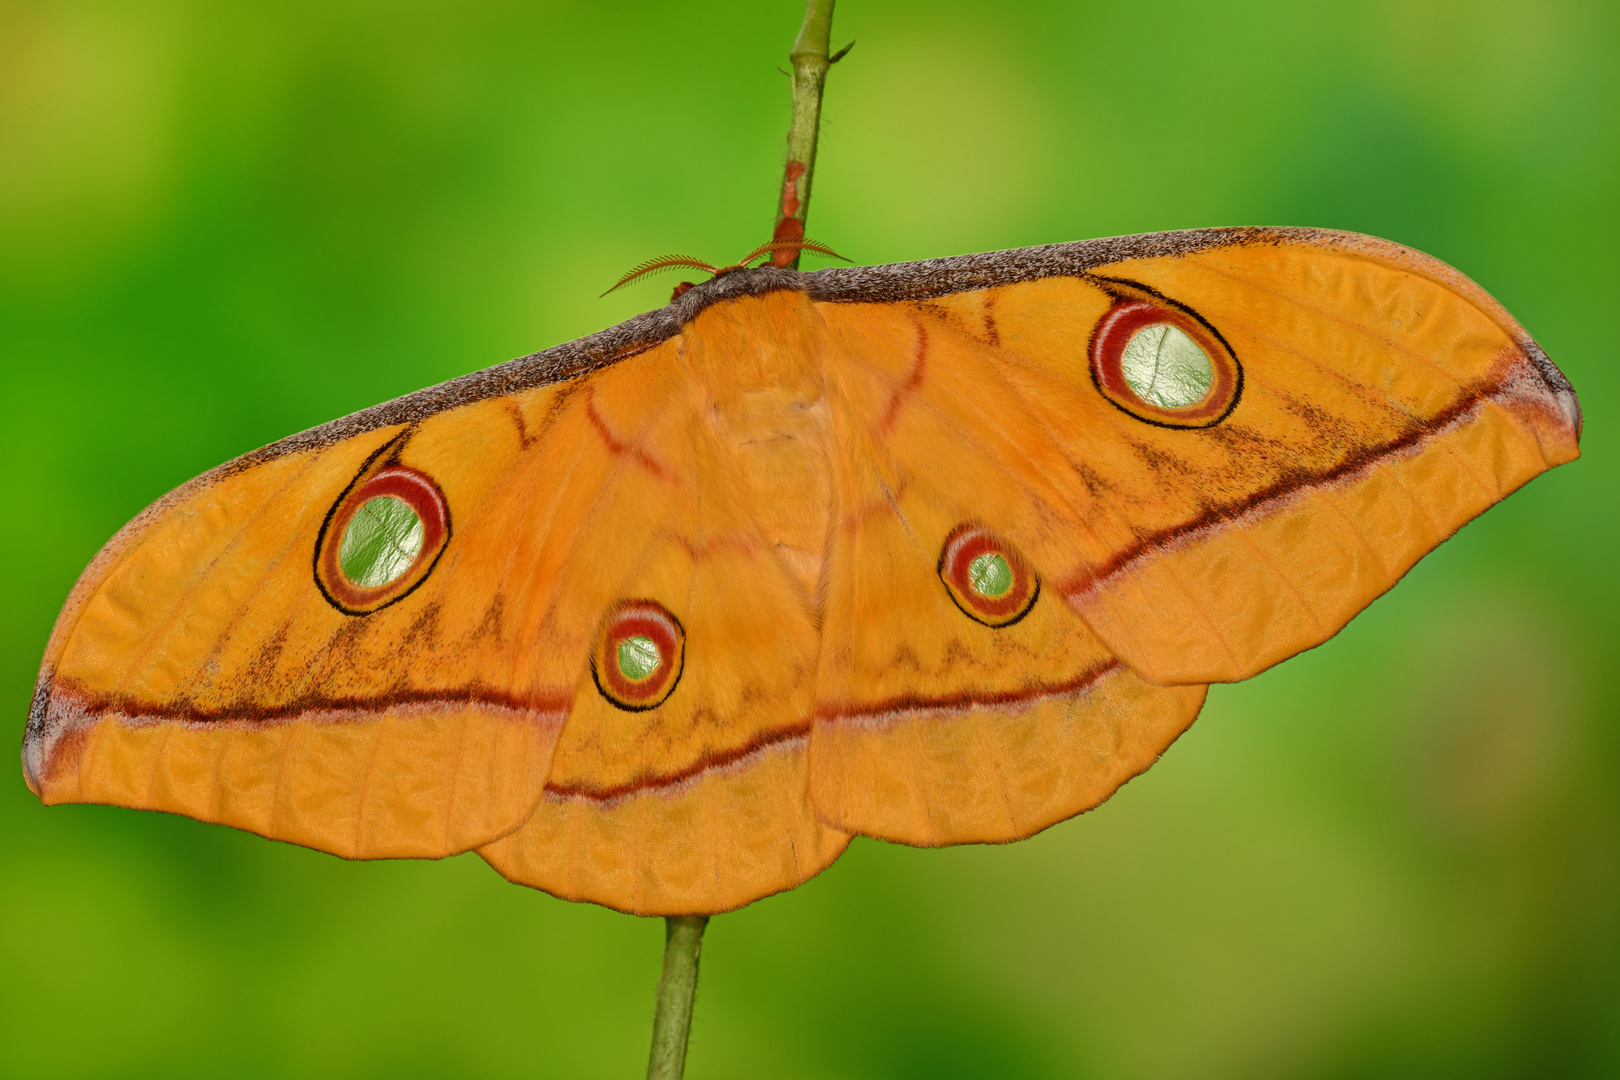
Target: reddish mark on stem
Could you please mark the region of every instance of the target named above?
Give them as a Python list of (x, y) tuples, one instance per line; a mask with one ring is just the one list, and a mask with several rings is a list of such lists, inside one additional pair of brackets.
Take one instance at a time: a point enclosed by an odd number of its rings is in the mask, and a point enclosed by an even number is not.
[[(802, 205), (798, 191), (799, 182), (807, 172), (807, 167), (803, 162), (789, 161), (785, 170), (781, 203), (781, 218), (776, 225), (773, 235), (773, 242), (798, 242), (804, 239), (804, 221), (798, 215)], [(771, 261), (774, 266), (788, 268), (800, 255), (799, 248), (784, 248), (772, 252)]]
[(798, 191), (798, 182), (807, 171), (804, 162), (791, 161), (786, 165), (782, 199), (782, 214), (784, 218), (796, 217), (801, 206)]
[[(772, 242), (782, 242), (797, 243), (804, 239), (804, 224), (801, 218), (784, 217), (778, 223), (773, 233)], [(776, 249), (772, 254), (772, 264), (779, 267), (788, 267), (802, 253), (798, 247)]]

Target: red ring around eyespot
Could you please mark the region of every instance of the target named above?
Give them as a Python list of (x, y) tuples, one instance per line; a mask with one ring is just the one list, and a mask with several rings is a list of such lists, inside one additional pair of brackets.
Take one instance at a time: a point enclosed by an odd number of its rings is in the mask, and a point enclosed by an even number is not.
[[(347, 614), (365, 614), (399, 600), (423, 581), (435, 564), (447, 543), (450, 525), (447, 504), (436, 483), (427, 475), (403, 465), (387, 465), (366, 476), (345, 493), (323, 526), (319, 541), (317, 580), (328, 599)], [(360, 586), (343, 573), (339, 559), (343, 536), (356, 511), (372, 498), (390, 496), (402, 500), (416, 513), (423, 526), (423, 545), (411, 567), (396, 580), (374, 587)]]
[[(592, 664), (593, 678), (599, 690), (610, 703), (628, 711), (640, 711), (660, 705), (673, 691), (684, 669), (684, 630), (674, 616), (654, 601), (633, 600), (621, 604), (607, 617)], [(641, 635), (653, 641), (659, 652), (659, 664), (647, 677), (638, 680), (626, 677), (618, 665), (618, 647), (624, 640)]]
[[(1202, 322), (1187, 313), (1165, 305), (1136, 300), (1117, 303), (1098, 322), (1091, 339), (1090, 354), (1093, 379), (1104, 396), (1128, 414), (1155, 425), (1179, 428), (1209, 427), (1225, 418), (1236, 403), (1242, 384), (1241, 368), (1232, 352)], [(1167, 408), (1143, 400), (1131, 389), (1123, 371), (1123, 354), (1133, 335), (1146, 327), (1168, 323), (1189, 336), (1203, 350), (1211, 365), (1211, 386), (1201, 401), (1185, 408)]]
[[(978, 526), (964, 525), (955, 530), (945, 542), (938, 567), (938, 571), (954, 603), (972, 619), (993, 627), (1008, 626), (1023, 618), (1032, 607), (1039, 592), (1039, 582), (1027, 564), (1008, 544)], [(1014, 580), (1007, 593), (998, 597), (987, 597), (972, 588), (970, 572), (973, 561), (986, 553), (1000, 555), (1007, 563)]]

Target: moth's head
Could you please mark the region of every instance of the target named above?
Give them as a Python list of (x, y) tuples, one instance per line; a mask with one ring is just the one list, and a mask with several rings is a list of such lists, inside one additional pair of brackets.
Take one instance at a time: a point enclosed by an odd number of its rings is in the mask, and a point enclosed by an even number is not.
[[(846, 261), (850, 261), (824, 245), (811, 240), (801, 238), (796, 240), (774, 240), (758, 247), (733, 264), (717, 266), (689, 256), (673, 255), (651, 259), (633, 268), (601, 295), (605, 296), (637, 279), (677, 267), (685, 267), (702, 270), (716, 277), (749, 268), (756, 259), (769, 256), (773, 264), (780, 266), (795, 259), (803, 251), (812, 251)], [(694, 287), (696, 283), (683, 281), (675, 287), (670, 298), (672, 302)]]

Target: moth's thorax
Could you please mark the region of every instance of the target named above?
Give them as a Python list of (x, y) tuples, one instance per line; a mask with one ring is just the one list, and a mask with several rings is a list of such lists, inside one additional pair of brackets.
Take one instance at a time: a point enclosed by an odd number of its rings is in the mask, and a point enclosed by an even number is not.
[(741, 493), (776, 559), (801, 587), (806, 610), (812, 610), (822, 565), (831, 505), (828, 459), (829, 426), (821, 366), (823, 327), (812, 303), (800, 292), (782, 291), (707, 310), (683, 332), (682, 350), (707, 398), (709, 420), (720, 443), (735, 460)]

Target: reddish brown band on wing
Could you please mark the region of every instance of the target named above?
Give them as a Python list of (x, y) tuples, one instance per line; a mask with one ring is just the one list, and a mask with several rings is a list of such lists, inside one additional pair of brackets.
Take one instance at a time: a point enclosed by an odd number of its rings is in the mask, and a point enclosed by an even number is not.
[(666, 772), (646, 774), (625, 783), (614, 785), (563, 784), (549, 783), (545, 789), (548, 796), (558, 798), (579, 798), (602, 803), (613, 803), (629, 797), (672, 789), (709, 773), (743, 765), (768, 752), (795, 749), (795, 744), (802, 744), (809, 734), (811, 721), (804, 720), (786, 727), (760, 733), (740, 745), (704, 756), (687, 767)]
[(979, 709), (1006, 709), (1082, 693), (1106, 676), (1123, 668), (1119, 660), (1110, 658), (1086, 669), (1070, 679), (1055, 683), (1032, 683), (1020, 689), (994, 692), (971, 692), (942, 695), (903, 695), (870, 702), (842, 702), (818, 706), (814, 719), (818, 722), (853, 722), (871, 725), (881, 724), (912, 715), (963, 712)]
[(270, 728), (303, 721), (324, 724), (367, 724), (391, 714), (421, 714), (471, 708), (559, 726), (569, 711), (571, 697), (566, 693), (514, 694), (478, 684), (431, 690), (401, 690), (380, 695), (359, 697), (312, 692), (275, 704), (241, 700), (207, 707), (187, 700), (156, 702), (128, 694), (91, 691), (74, 680), (46, 677), (36, 693), (25, 735), (23, 754), (25, 778), (36, 791), (64, 768), (74, 767), (86, 732), (99, 721), (111, 719), (132, 728), (175, 723), (189, 730)]
[(1102, 564), (1082, 568), (1056, 586), (1070, 600), (1089, 592), (1138, 561), (1174, 547), (1181, 542), (1309, 492), (1354, 479), (1391, 457), (1413, 451), (1429, 440), (1474, 417), (1486, 402), (1513, 394), (1512, 373), (1505, 369), (1521, 355), (1515, 350), (1505, 352), (1499, 368), (1489, 376), (1463, 386), (1456, 400), (1434, 415), (1409, 426), (1404, 432), (1379, 444), (1357, 448), (1329, 468), (1316, 470), (1296, 469), (1284, 472), (1274, 483), (1230, 501), (1208, 505), (1185, 521), (1140, 537), (1113, 554)]
[[(916, 714), (1003, 708), (1082, 693), (1105, 676), (1123, 667), (1117, 660), (1107, 660), (1060, 684), (1032, 685), (1020, 691), (939, 696), (911, 696), (864, 703), (848, 703), (819, 707), (813, 716), (816, 722), (878, 723)], [(808, 718), (792, 724), (763, 732), (735, 747), (710, 753), (686, 767), (665, 772), (649, 773), (619, 785), (547, 784), (547, 796), (559, 798), (580, 798), (609, 804), (629, 797), (673, 788), (711, 772), (745, 764), (765, 752), (790, 749), (808, 737), (812, 720)]]

